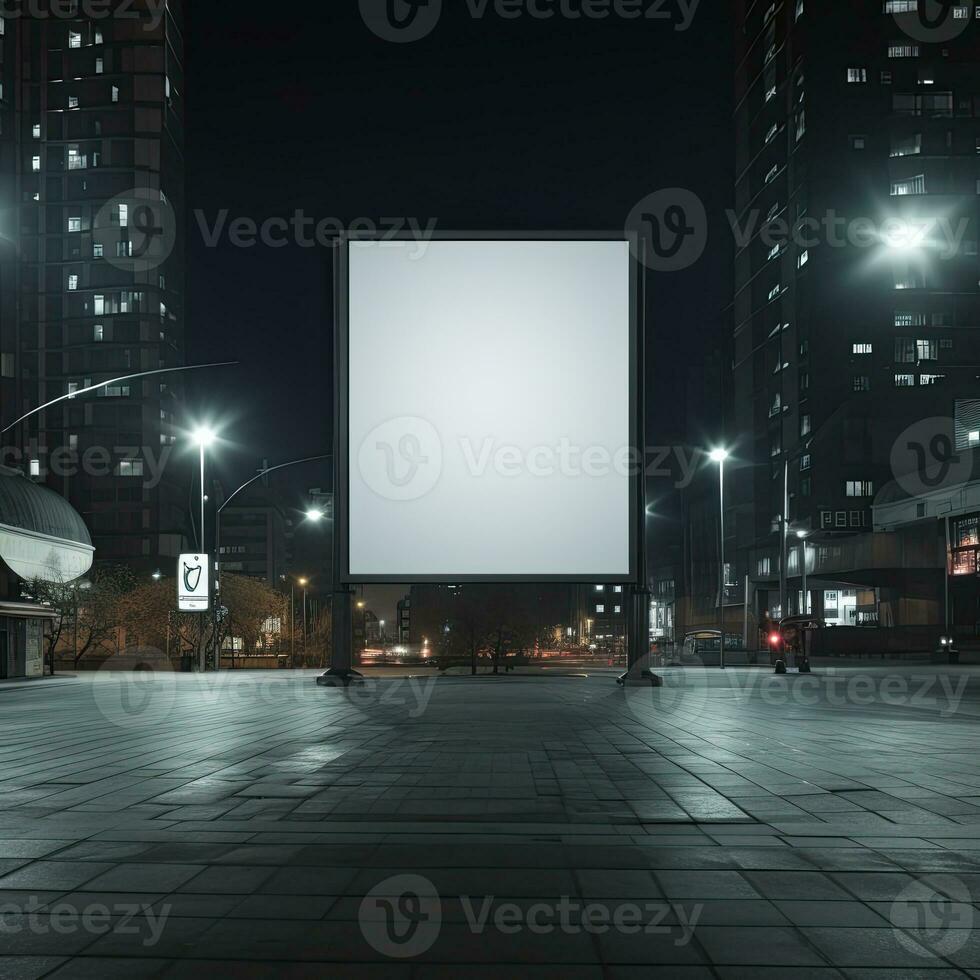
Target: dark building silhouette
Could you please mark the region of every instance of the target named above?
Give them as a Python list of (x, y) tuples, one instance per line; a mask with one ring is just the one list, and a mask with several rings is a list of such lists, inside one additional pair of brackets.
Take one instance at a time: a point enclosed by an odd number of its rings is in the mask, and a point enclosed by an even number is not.
[[(152, 7), (111, 0), (69, 15), (70, 5), (51, 1), (13, 7), (2, 20), (0, 74), (0, 406), (6, 423), (53, 399), (111, 378), (181, 365), (184, 361), (183, 162), (184, 73), (181, 4), (173, 1)], [(178, 479), (175, 448), (180, 374), (124, 383), (58, 405), (25, 422), (5, 438), (7, 461), (70, 499), (91, 530), (98, 559), (123, 560), (152, 567), (179, 554), (187, 530), (188, 486)]]
[[(980, 298), (977, 251), (980, 180), (980, 27), (972, 5), (942, 5), (946, 21), (938, 26), (920, 20), (916, 2), (871, 0), (844, 4), (741, 2), (737, 4), (735, 265), (732, 412), (727, 425), (732, 451), (729, 524), (736, 583), (748, 574), (758, 597), (757, 612), (794, 613), (801, 607), (801, 530), (811, 533), (807, 554), (811, 610), (841, 625), (900, 624), (917, 587), (893, 549), (881, 549), (872, 532), (871, 503), (896, 475), (895, 440), (912, 424), (935, 418), (952, 420), (973, 410), (962, 400), (976, 398), (980, 371)], [(922, 445), (930, 452), (929, 432), (923, 431)], [(928, 615), (938, 615), (933, 594)]]

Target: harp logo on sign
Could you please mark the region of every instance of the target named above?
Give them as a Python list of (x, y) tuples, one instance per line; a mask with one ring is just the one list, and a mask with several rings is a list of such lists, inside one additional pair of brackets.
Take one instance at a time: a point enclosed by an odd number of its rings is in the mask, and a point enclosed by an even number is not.
[(206, 612), (210, 609), (209, 569), (209, 556), (203, 555), (186, 554), (180, 556), (178, 570), (178, 607), (180, 612)]

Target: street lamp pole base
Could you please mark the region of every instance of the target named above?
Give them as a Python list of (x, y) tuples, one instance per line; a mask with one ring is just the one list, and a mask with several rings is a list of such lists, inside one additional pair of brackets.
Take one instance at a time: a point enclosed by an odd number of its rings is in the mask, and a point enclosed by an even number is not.
[(342, 668), (332, 667), (316, 679), (317, 686), (334, 687), (348, 687), (352, 684), (360, 684), (364, 682), (364, 676), (360, 673), (352, 668)]

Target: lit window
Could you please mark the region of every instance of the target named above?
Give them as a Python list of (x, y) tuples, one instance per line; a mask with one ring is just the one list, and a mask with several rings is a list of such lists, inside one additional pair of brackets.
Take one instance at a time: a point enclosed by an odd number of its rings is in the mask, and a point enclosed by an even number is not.
[(799, 269), (807, 264), (809, 260), (809, 254), (807, 249), (800, 253), (797, 264)]
[(112, 88), (111, 98), (113, 103), (118, 103), (120, 100), (120, 90), (118, 86), (113, 85)]
[(895, 386), (898, 387), (914, 387), (916, 382), (916, 378), (914, 374), (897, 374), (894, 376)]
[(917, 359), (920, 361), (927, 360), (938, 360), (938, 346), (936, 340), (916, 340)]
[(40, 468), (40, 459), (32, 459), (30, 462), (30, 477), (40, 477), (41, 473)]
[(800, 436), (803, 437), (809, 434), (812, 430), (812, 419), (809, 414), (805, 414), (800, 417)]
[(79, 276), (76, 274), (70, 274), (68, 277), (68, 287), (67, 287), (69, 291), (76, 291), (78, 288), (79, 280)]
[(852, 390), (856, 392), (862, 392), (871, 391), (870, 378), (867, 376), (854, 376), (852, 383)]
[(863, 355), (872, 353), (872, 343), (852, 343), (852, 354), (858, 354)]
[(94, 36), (94, 44), (99, 45), (103, 44), (103, 32), (100, 30), (96, 30)]
[(79, 105), (79, 97), (76, 95), (69, 95), (68, 98), (68, 109), (78, 109)]
[(120, 227), (128, 227), (128, 223), (129, 211), (128, 204), (119, 204), (117, 207), (117, 219)]
[(94, 311), (95, 315), (104, 315), (106, 311), (105, 295), (94, 295)]
[(809, 454), (803, 454), (800, 459), (800, 471), (806, 471), (810, 469), (812, 464), (812, 456)]
[(82, 37), (80, 32), (73, 31), (69, 31), (69, 48), (75, 49), (81, 47)]
[(941, 383), (945, 379), (946, 375), (936, 374), (921, 374), (919, 380), (920, 385), (927, 386)]
[(80, 232), (82, 230), (81, 225), (81, 217), (68, 217), (68, 233)]
[(921, 313), (905, 311), (896, 311), (894, 317), (894, 326), (899, 327), (926, 326), (926, 321), (925, 314)]
[(847, 82), (852, 84), (857, 83), (863, 83), (867, 82), (867, 68), (849, 68), (847, 71)]
[(911, 58), (918, 57), (920, 53), (920, 49), (918, 45), (910, 44), (891, 44), (888, 48), (888, 57), (893, 59), (902, 58)]
[(606, 610), (605, 604), (596, 604), (596, 614), (604, 614)]
[(100, 258), (104, 256), (104, 245), (101, 243), (94, 243), (93, 246), (93, 257)]
[(41, 157), (38, 155), (34, 155), (32, 158), (32, 172), (40, 172), (41, 168)]
[(67, 393), (70, 399), (78, 392), (80, 388), (80, 384), (77, 382), (69, 382)]
[(32, 127), (32, 135), (34, 139), (41, 139), (41, 127), (40, 123), (35, 123)]
[(922, 146), (922, 134), (916, 134), (912, 136), (894, 139), (892, 143), (891, 153), (891, 157), (901, 157), (921, 154)]
[(94, 341), (98, 342), (102, 342), (104, 339), (104, 327), (102, 324), (94, 325), (93, 331), (93, 335)]
[(847, 481), (845, 489), (847, 497), (872, 497), (874, 494), (873, 481)]
[(143, 476), (143, 460), (121, 460), (117, 469), (117, 475), (121, 477), (139, 477)]
[(594, 590), (598, 593), (604, 592), (604, 586), (602, 585), (596, 585)]
[(901, 181), (893, 182), (891, 186), (891, 196), (897, 196), (919, 195), (926, 193), (925, 180), (925, 175), (919, 175)]
[(850, 135), (849, 140), (851, 150), (862, 151), (866, 149), (867, 138), (863, 135)]
[(95, 65), (95, 70), (96, 74), (104, 74), (104, 58), (96, 58)]

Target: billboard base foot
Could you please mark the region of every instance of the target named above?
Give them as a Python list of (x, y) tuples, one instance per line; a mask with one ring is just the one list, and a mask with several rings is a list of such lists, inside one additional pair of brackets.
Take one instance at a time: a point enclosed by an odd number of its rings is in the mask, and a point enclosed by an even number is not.
[(352, 684), (362, 684), (365, 676), (353, 669), (335, 668), (331, 668), (322, 675), (317, 678), (316, 682), (318, 686), (334, 687), (348, 687)]
[(634, 668), (618, 677), (616, 683), (620, 686), (624, 687), (629, 686), (647, 686), (658, 687), (663, 686), (664, 682), (662, 677), (647, 669), (638, 669)]

